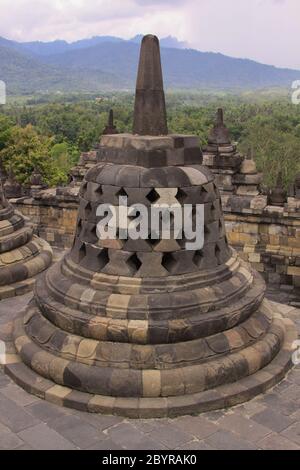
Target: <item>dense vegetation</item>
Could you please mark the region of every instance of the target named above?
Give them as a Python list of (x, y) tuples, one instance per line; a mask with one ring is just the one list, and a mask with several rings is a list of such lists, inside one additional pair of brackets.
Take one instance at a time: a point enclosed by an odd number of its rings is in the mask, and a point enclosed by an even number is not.
[[(32, 171), (37, 167), (42, 173), (46, 182), (50, 185), (64, 184), (67, 180), (70, 168), (77, 163), (80, 152), (90, 150), (99, 140), (102, 131), (106, 123), (108, 110), (113, 107), (117, 126), (120, 132), (130, 131), (132, 123), (133, 95), (122, 93), (104, 96), (101, 100), (91, 96), (43, 96), (17, 100), (0, 109), (0, 157), (6, 172), (11, 168), (19, 181), (25, 183), (29, 181)], [(294, 180), (295, 175), (300, 169), (300, 107), (292, 104), (289, 97), (263, 92), (259, 94), (246, 93), (239, 95), (220, 93), (216, 95), (201, 92), (192, 94), (182, 93), (167, 94), (169, 132), (197, 134), (204, 145), (218, 106), (224, 107), (226, 122), (231, 132), (232, 137), (238, 144), (241, 151), (245, 153), (251, 150), (256, 159), (259, 170), (263, 171), (266, 184), (271, 187), (275, 184), (278, 174), (281, 170), (286, 186)]]

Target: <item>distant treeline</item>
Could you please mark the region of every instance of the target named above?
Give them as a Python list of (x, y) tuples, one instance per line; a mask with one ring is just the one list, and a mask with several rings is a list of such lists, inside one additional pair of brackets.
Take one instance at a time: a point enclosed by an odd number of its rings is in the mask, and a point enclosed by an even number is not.
[[(134, 96), (128, 93), (117, 93), (101, 95), (62, 95), (27, 97), (12, 101), (8, 105), (0, 107), (0, 156), (3, 167), (7, 172), (10, 168), (21, 183), (28, 182), (33, 169), (37, 167), (42, 173), (46, 182), (50, 185), (63, 184), (67, 182), (70, 169), (78, 160), (80, 152), (90, 150), (99, 140), (107, 121), (107, 115), (110, 108), (114, 108), (115, 124), (120, 132), (131, 132)], [(224, 108), (226, 123), (231, 132), (232, 139), (237, 142), (240, 150), (245, 153), (250, 149), (257, 163), (258, 169), (264, 173), (264, 183), (270, 187), (274, 186), (278, 173), (282, 172), (286, 187), (294, 179), (295, 175), (300, 169), (300, 106), (292, 104), (289, 96), (283, 96), (280, 91), (251, 92), (238, 95), (233, 93), (177, 92), (167, 93), (169, 131), (175, 133), (195, 134), (199, 136), (203, 146), (206, 142), (209, 130), (213, 123), (216, 110), (220, 106)]]

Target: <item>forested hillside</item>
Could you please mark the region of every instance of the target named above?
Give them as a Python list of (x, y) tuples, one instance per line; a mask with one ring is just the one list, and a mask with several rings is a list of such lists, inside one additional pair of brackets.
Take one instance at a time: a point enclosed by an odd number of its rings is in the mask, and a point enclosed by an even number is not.
[[(104, 90), (126, 90), (134, 88), (139, 52), (139, 36), (128, 41), (108, 36), (100, 37), (78, 41), (70, 44), (64, 41), (21, 43), (0, 38), (0, 80), (6, 81), (8, 94), (23, 94), (54, 91), (62, 93), (66, 91), (81, 92), (96, 92), (100, 93)], [(166, 86), (170, 89), (217, 89), (221, 90), (236, 89), (257, 89), (273, 87), (281, 87), (290, 88), (293, 81), (300, 78), (300, 71), (282, 69), (245, 59), (238, 59), (219, 54), (184, 48), (184, 43), (180, 43), (174, 38), (166, 38), (161, 41), (162, 47), (162, 61)]]
[[(68, 171), (78, 160), (80, 152), (90, 150), (99, 140), (107, 119), (109, 108), (114, 107), (115, 123), (120, 132), (132, 131), (133, 94), (115, 94), (106, 96), (101, 99), (86, 99), (76, 96), (69, 98), (65, 96), (58, 98), (49, 97), (49, 101), (31, 98), (27, 103), (16, 103), (0, 108), (0, 157), (6, 170), (11, 167), (20, 182), (27, 182), (35, 165), (40, 168), (48, 184), (53, 185), (65, 183), (68, 179)], [(169, 132), (199, 135), (202, 146), (206, 143), (209, 130), (212, 125), (216, 110), (220, 105), (224, 108), (226, 122), (231, 132), (232, 139), (237, 142), (241, 151), (245, 153), (251, 150), (257, 162), (258, 167), (264, 174), (264, 183), (270, 187), (274, 185), (279, 171), (283, 172), (284, 182), (287, 187), (294, 179), (296, 173), (300, 171), (300, 107), (292, 104), (289, 97), (271, 96), (254, 94), (236, 95), (222, 94), (221, 95), (172, 93), (167, 95)]]

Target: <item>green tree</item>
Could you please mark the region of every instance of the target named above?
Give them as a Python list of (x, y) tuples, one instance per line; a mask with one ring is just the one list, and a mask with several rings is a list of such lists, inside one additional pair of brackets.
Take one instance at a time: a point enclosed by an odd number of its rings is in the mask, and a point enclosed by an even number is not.
[(245, 153), (250, 147), (254, 154), (258, 169), (263, 173), (265, 183), (270, 187), (274, 187), (279, 173), (282, 172), (284, 183), (286, 187), (293, 181), (296, 173), (300, 171), (300, 138), (290, 133), (278, 129), (274, 124), (264, 117), (258, 115), (245, 130), (241, 140), (240, 148)]
[(51, 138), (39, 135), (35, 129), (30, 124), (24, 128), (16, 126), (12, 128), (4, 149), (1, 150), (0, 154), (4, 167), (8, 171), (10, 167), (13, 171), (17, 180), (21, 183), (29, 183), (31, 175), (35, 168), (38, 168), (42, 175), (45, 182), (51, 186), (55, 185), (64, 180), (65, 176), (63, 172), (55, 165), (50, 152), (53, 142)]
[(63, 142), (55, 145), (51, 148), (50, 153), (53, 164), (67, 176), (70, 170), (73, 166), (77, 164), (80, 154), (79, 150), (76, 146), (72, 145), (67, 142)]
[(11, 130), (13, 126), (13, 122), (12, 119), (4, 115), (0, 115), (0, 151), (4, 149), (10, 136)]

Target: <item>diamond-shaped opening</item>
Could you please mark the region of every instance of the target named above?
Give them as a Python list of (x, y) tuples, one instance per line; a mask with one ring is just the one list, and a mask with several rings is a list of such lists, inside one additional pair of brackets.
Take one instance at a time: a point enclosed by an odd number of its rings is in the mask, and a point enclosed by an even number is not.
[(155, 203), (159, 198), (160, 200), (160, 196), (154, 188), (147, 194), (146, 198), (152, 203)]
[(183, 205), (187, 197), (187, 194), (180, 188), (179, 188), (177, 193), (176, 195), (176, 199), (177, 199), (179, 203)]
[(176, 238), (176, 241), (181, 249), (185, 249), (186, 243), (186, 239), (184, 238)]
[(208, 196), (208, 192), (204, 187), (203, 185), (200, 190), (200, 201), (202, 202), (206, 200)]
[(217, 260), (218, 265), (219, 264), (223, 264), (221, 262), (221, 251), (219, 246), (217, 244), (215, 247), (215, 256)]
[(107, 265), (109, 261), (108, 250), (106, 249), (102, 249), (100, 253), (99, 253), (97, 257), (99, 266), (100, 271), (101, 270)]
[(88, 183), (87, 182), (83, 182), (81, 188), (81, 192), (84, 193), (87, 189)]
[(92, 207), (90, 202), (88, 202), (85, 208), (85, 214), (86, 218), (90, 218), (88, 217), (90, 216), (92, 211)]
[(193, 259), (194, 264), (199, 268), (201, 267), (201, 264), (203, 260), (203, 251), (201, 250), (199, 250), (195, 252)]
[(151, 247), (153, 249), (157, 246), (160, 241), (161, 240), (157, 239), (151, 238), (151, 234), (147, 240), (147, 242)]
[(127, 263), (133, 270), (138, 271), (140, 268), (142, 264), (135, 252), (127, 261)]
[(162, 265), (168, 272), (172, 273), (175, 267), (176, 263), (176, 261), (172, 253), (165, 253), (162, 258)]
[(213, 187), (215, 192), (218, 197), (219, 195), (219, 190), (216, 184), (214, 182)]
[(206, 243), (208, 241), (210, 237), (210, 233), (211, 233), (207, 225), (204, 225), (204, 239)]
[(128, 195), (124, 188), (122, 187), (116, 194), (117, 197), (128, 197)]
[(99, 184), (95, 190), (95, 193), (99, 195), (99, 196), (103, 195), (102, 186), (100, 185)]
[(98, 241), (97, 228), (97, 227), (98, 226), (94, 225), (91, 230), (90, 233), (91, 233), (92, 243), (96, 243), (94, 242)]
[(216, 209), (214, 203), (211, 203), (211, 207), (210, 210), (211, 212), (213, 217), (215, 217), (216, 211)]
[(84, 243), (83, 243), (80, 248), (78, 252), (78, 261), (79, 263), (85, 258), (86, 254), (86, 247)]
[(79, 236), (81, 232), (82, 228), (82, 221), (80, 218), (77, 223), (76, 236)]

